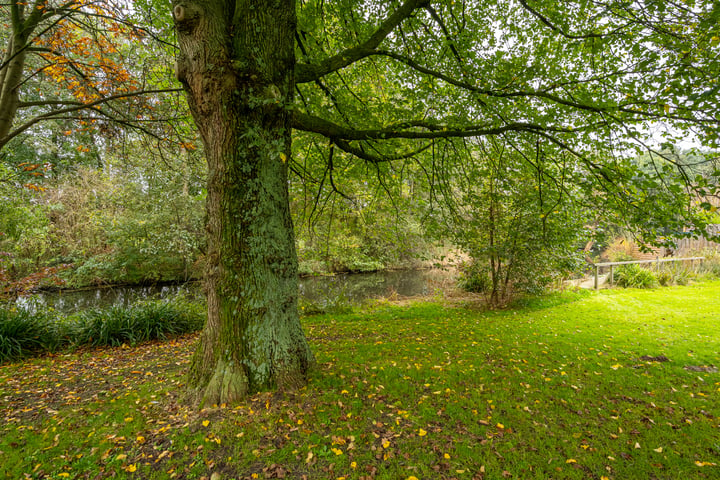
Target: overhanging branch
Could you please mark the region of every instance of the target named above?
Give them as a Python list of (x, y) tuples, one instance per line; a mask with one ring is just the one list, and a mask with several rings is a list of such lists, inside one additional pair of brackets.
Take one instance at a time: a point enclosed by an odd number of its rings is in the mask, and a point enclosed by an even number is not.
[(464, 127), (450, 127), (424, 120), (405, 122), (380, 129), (371, 129), (361, 130), (342, 126), (319, 117), (296, 111), (292, 118), (292, 127), (296, 129), (319, 134), (333, 140), (339, 139), (349, 141), (357, 140), (420, 139), (460, 138), (495, 135), (513, 131), (522, 132), (535, 132), (573, 133), (583, 130), (576, 128), (546, 126), (524, 122), (513, 122), (502, 125), (472, 125)]
[(308, 83), (319, 79), (333, 72), (346, 67), (374, 53), (375, 50), (390, 33), (404, 20), (410, 16), (415, 9), (425, 7), (430, 0), (406, 0), (403, 5), (385, 20), (369, 39), (362, 44), (339, 53), (315, 65), (307, 64), (297, 64), (295, 72), (296, 78), (296, 83)]
[(97, 111), (96, 107), (113, 101), (145, 95), (180, 92), (182, 88), (174, 89), (142, 90), (109, 96), (86, 104), (72, 105), (65, 108), (57, 109), (37, 116), (29, 120), (8, 133), (8, 135), (0, 139), (0, 150), (11, 140), (38, 123), (48, 120), (53, 119), (66, 114), (88, 109), (92, 109)]

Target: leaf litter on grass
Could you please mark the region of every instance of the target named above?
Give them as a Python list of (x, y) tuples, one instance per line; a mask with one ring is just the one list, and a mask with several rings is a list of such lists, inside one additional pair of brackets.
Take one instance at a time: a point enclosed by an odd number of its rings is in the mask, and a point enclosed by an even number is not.
[[(682, 366), (719, 364), (717, 332), (681, 305), (718, 297), (719, 283), (700, 288), (671, 291), (663, 304), (650, 292), (640, 292), (628, 303), (623, 294), (603, 293), (571, 302), (551, 302), (548, 308), (498, 312), (471, 311), (428, 303), (400, 307), (384, 306), (363, 314), (327, 315), (303, 320), (319, 363), (307, 387), (298, 391), (255, 394), (242, 404), (194, 410), (183, 403), (184, 375), (192, 353), (194, 336), (136, 347), (87, 350), (0, 367), (0, 409), (4, 418), (0, 451), (11, 460), (0, 467), (0, 474), (46, 478), (234, 478), (456, 479), (505, 478), (717, 478), (720, 461), (719, 376), (711, 370), (686, 370)], [(644, 311), (643, 298), (663, 308), (656, 318)], [(675, 328), (680, 316), (689, 329)]]

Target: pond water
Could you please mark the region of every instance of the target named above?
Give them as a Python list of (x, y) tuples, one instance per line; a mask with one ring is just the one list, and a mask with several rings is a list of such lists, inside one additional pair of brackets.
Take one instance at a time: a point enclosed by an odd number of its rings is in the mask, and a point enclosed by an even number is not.
[[(358, 304), (367, 299), (396, 296), (405, 297), (431, 294), (437, 289), (443, 289), (452, 283), (455, 275), (454, 270), (434, 269), (404, 270), (354, 274), (341, 274), (332, 276), (300, 277), (299, 286), (301, 302), (306, 305), (318, 307), (326, 307), (330, 305)], [(43, 292), (30, 297), (18, 299), (17, 303), (32, 309), (52, 308), (63, 313), (71, 313), (89, 309), (114, 305), (127, 306), (142, 299), (171, 297), (181, 292), (191, 296), (202, 296), (200, 283), (190, 283), (181, 285), (145, 286), (128, 286), (112, 287), (75, 291)]]

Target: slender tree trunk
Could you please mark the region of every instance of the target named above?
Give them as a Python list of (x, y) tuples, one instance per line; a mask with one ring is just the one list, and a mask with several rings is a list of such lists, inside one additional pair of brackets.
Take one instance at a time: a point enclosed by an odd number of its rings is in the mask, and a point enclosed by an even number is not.
[(24, 40), (20, 34), (14, 33), (9, 40), (6, 52), (0, 62), (4, 67), (0, 72), (0, 140), (4, 139), (9, 133), (19, 105), (19, 96), (18, 87), (21, 83), (24, 64), (26, 56), (26, 51), (20, 49), (17, 45), (23, 46)]
[(190, 369), (190, 384), (203, 404), (216, 404), (233, 402), (252, 392), (272, 388), (293, 388), (304, 384), (313, 359), (300, 325), (297, 306), (297, 262), (287, 189), (291, 136), (289, 114), (294, 88), (294, 54), (295, 8), (293, 0), (265, 1), (197, 1), (176, 2), (173, 10), (180, 46), (176, 72), (187, 92), (191, 109), (204, 143), (208, 165), (207, 229), (208, 243), (206, 282), (208, 318)]

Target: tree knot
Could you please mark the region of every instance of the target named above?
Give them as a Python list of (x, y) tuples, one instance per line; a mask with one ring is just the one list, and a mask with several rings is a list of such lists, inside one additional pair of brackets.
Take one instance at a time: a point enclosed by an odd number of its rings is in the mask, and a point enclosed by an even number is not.
[(188, 34), (192, 32), (197, 25), (202, 13), (198, 6), (191, 4), (178, 3), (180, 4), (175, 5), (172, 11), (178, 32), (184, 34)]

